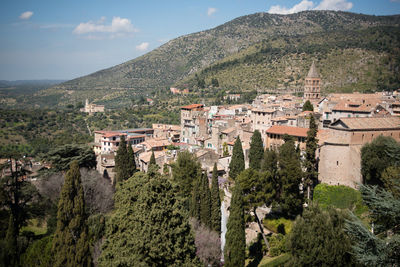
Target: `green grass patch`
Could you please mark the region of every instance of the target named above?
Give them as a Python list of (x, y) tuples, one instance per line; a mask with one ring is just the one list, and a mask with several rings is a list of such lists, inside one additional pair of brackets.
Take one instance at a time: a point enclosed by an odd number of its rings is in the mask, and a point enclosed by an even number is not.
[(22, 227), (21, 232), (25, 231), (29, 231), (34, 233), (36, 235), (42, 235), (46, 233), (47, 231), (47, 227), (45, 222), (40, 222), (40, 221), (36, 219), (33, 219), (29, 221), (27, 226)]
[(286, 234), (290, 233), (291, 229), (292, 229), (293, 221), (283, 218), (267, 218), (263, 220), (263, 222), (264, 226), (269, 230), (275, 233), (278, 233), (278, 228), (280, 224), (284, 225), (284, 229)]
[(347, 209), (353, 212), (356, 216), (360, 217), (364, 214), (368, 212), (368, 208), (362, 203), (362, 199), (361, 195), (359, 191), (349, 187), (342, 185), (332, 185), (320, 184), (315, 187), (314, 195), (314, 199), (322, 208), (326, 208), (330, 206), (337, 208), (343, 209)]
[(261, 261), (259, 265), (261, 267), (272, 267), (283, 266), (290, 260), (290, 256), (287, 252), (286, 254), (282, 254), (276, 257), (264, 257)]

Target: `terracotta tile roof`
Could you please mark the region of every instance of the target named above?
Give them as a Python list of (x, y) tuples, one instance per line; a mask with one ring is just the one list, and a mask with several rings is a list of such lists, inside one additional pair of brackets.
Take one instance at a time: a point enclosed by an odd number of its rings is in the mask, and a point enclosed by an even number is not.
[(254, 112), (260, 112), (267, 113), (271, 113), (275, 112), (275, 110), (270, 108), (255, 108), (251, 111)]
[(361, 105), (346, 101), (347, 102), (341, 102), (336, 105), (332, 108), (332, 111), (342, 111), (357, 112), (361, 112), (365, 113), (372, 112), (370, 111), (374, 109), (373, 108), (372, 106), (368, 106), (364, 104)]
[[(147, 151), (149, 152), (144, 152), (139, 155), (139, 159), (144, 162), (147, 163), (149, 162), (152, 154), (152, 151)], [(156, 159), (165, 155), (165, 152), (163, 151), (155, 151), (154, 153), (155, 159)]]
[(182, 106), (181, 109), (186, 109), (190, 110), (204, 107), (204, 105), (202, 104), (190, 104), (192, 105)]
[(221, 132), (221, 133), (226, 134), (232, 133), (232, 132), (236, 131), (236, 127), (230, 127), (232, 128), (228, 128), (222, 131)]
[(171, 141), (170, 143), (167, 139), (156, 140), (158, 139), (148, 139), (141, 143), (144, 145), (149, 149), (156, 147), (162, 147), (166, 146), (171, 145)]
[(122, 135), (126, 136), (127, 135), (126, 133), (114, 132), (107, 132), (103, 134), (103, 137), (110, 138), (108, 137), (120, 136), (124, 136)]
[(390, 117), (376, 117), (354, 118), (342, 118), (331, 124), (330, 128), (337, 129), (360, 130), (383, 129), (400, 129), (400, 117), (392, 116)]
[(303, 137), (307, 137), (307, 131), (310, 129), (306, 128), (295, 127), (276, 125), (272, 125), (266, 132), (266, 133), (273, 134), (278, 134), (282, 135), (287, 134), (291, 136)]

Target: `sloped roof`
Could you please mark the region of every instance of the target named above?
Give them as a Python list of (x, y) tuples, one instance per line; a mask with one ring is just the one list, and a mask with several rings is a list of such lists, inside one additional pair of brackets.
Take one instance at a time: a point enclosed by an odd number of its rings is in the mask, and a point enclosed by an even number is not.
[(307, 137), (308, 128), (304, 128), (287, 126), (277, 125), (273, 125), (265, 132), (267, 133), (274, 134), (278, 134), (282, 135), (287, 134), (291, 136), (303, 137)]
[(204, 105), (202, 104), (190, 104), (192, 105), (182, 106), (181, 109), (186, 109), (190, 110), (204, 107)]
[(307, 78), (319, 78), (319, 75), (316, 69), (314, 61), (313, 62), (307, 76)]
[(330, 128), (338, 129), (357, 130), (361, 130), (384, 129), (400, 129), (400, 117), (391, 116), (393, 117), (380, 117), (350, 118), (342, 118), (331, 124)]

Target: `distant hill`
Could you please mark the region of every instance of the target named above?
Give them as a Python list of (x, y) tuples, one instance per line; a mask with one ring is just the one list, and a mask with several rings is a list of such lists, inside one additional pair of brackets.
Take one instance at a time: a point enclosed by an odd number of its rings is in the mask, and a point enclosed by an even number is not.
[[(333, 11), (306, 11), (295, 14), (283, 15), (258, 13), (238, 18), (212, 29), (179, 37), (140, 57), (110, 68), (99, 71), (89, 75), (65, 82), (50, 89), (42, 91), (36, 97), (51, 99), (51, 104), (61, 101), (61, 105), (71, 102), (75, 102), (87, 97), (93, 101), (112, 106), (126, 105), (136, 95), (167, 88), (172, 85), (185, 86), (186, 82), (192, 84), (191, 76), (198, 72), (208, 80), (213, 75), (220, 77), (222, 84), (240, 89), (275, 86), (291, 86), (301, 82), (297, 75), (301, 77), (309, 66), (312, 59), (316, 59), (323, 64), (344, 66), (344, 58), (354, 57), (349, 66), (341, 71), (358, 71), (357, 56), (368, 66), (367, 71), (371, 77), (387, 77), (383, 75), (375, 75), (374, 65), (383, 66), (381, 61), (396, 49), (379, 51), (381, 40), (370, 38), (380, 37), (379, 30), (392, 27), (389, 32), (396, 31), (400, 25), (400, 15), (388, 16), (375, 16)], [(220, 66), (217, 74), (206, 70), (212, 65), (240, 58), (246, 58), (245, 65), (231, 65), (232, 72), (225, 77)], [(230, 80), (226, 77), (238, 75), (241, 68), (250, 66), (254, 69), (246, 69), (246, 82), (237, 82), (234, 78)], [(257, 63), (250, 63), (251, 55), (261, 52), (267, 58)], [(376, 48), (357, 47), (364, 42), (363, 31), (368, 34), (368, 42)], [(385, 37), (396, 39), (392, 42), (387, 40), (388, 46), (394, 46), (398, 38), (390, 33)], [(395, 70), (400, 64), (396, 53), (396, 58), (391, 59), (391, 65)], [(284, 65), (289, 68), (292, 63), (295, 70), (291, 79), (289, 69), (282, 71)], [(341, 45), (340, 52), (343, 56), (335, 56), (335, 45)], [(352, 79), (337, 81), (347, 86), (353, 83)], [(269, 76), (270, 82), (264, 82), (262, 76)], [(374, 29), (379, 32), (375, 34), (367, 29)], [(302, 52), (296, 51), (298, 46), (302, 46)], [(369, 75), (353, 76), (360, 79)], [(255, 55), (254, 59), (260, 60), (259, 55)], [(380, 71), (386, 73), (385, 67)], [(345, 77), (340, 74), (337, 78)], [(352, 39), (354, 33), (357, 37)], [(315, 41), (308, 40), (313, 37)], [(353, 39), (358, 43), (353, 44)], [(321, 68), (323, 75), (325, 70)], [(334, 80), (333, 76), (329, 80)]]
[(67, 80), (51, 80), (45, 79), (43, 80), (16, 80), (12, 81), (6, 80), (0, 80), (0, 88), (3, 87), (22, 86), (49, 86), (59, 84), (64, 82)]

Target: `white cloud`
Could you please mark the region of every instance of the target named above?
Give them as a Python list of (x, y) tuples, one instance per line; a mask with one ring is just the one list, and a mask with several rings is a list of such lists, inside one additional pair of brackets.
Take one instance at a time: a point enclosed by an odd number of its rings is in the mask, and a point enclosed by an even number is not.
[(26, 20), (30, 19), (33, 15), (33, 12), (31, 11), (25, 11), (27, 12), (23, 12), (19, 17), (21, 19)]
[(314, 2), (307, 0), (302, 0), (301, 2), (297, 4), (290, 8), (285, 7), (278, 5), (271, 6), (269, 10), (268, 9), (268, 13), (277, 14), (290, 14), (312, 9), (317, 10), (339, 10), (346, 11), (352, 8), (353, 7), (353, 3), (349, 2), (346, 0), (323, 0), (315, 7), (313, 6), (315, 6)]
[[(101, 17), (99, 21), (95, 22), (91, 21), (84, 23), (80, 23), (73, 31), (74, 34), (81, 35), (89, 34), (88, 36), (92, 36), (88, 39), (97, 39), (92, 37), (95, 36), (91, 34), (95, 33), (106, 34), (110, 34), (109, 38), (114, 38), (124, 36), (130, 33), (139, 31), (134, 27), (129, 19), (125, 18), (117, 17), (113, 17), (112, 21), (110, 25), (105, 25), (106, 17)], [(101, 39), (103, 37), (97, 37)]]
[(345, 0), (322, 0), (319, 4), (315, 9), (318, 10), (340, 10), (345, 11), (349, 10), (353, 7), (353, 3), (349, 2), (348, 2)]
[(304, 0), (301, 1), (301, 2), (295, 5), (291, 8), (288, 8), (277, 5), (273, 6), (272, 5), (268, 11), (268, 13), (277, 14), (290, 14), (295, 13), (306, 10), (309, 10), (313, 8), (314, 4), (312, 1)]
[(136, 46), (136, 50), (140, 51), (144, 51), (148, 49), (149, 45), (149, 44), (148, 42), (145, 42), (141, 43), (142, 44)]
[(218, 10), (216, 8), (210, 7), (209, 7), (207, 11), (207, 15), (210, 16), (216, 12)]

